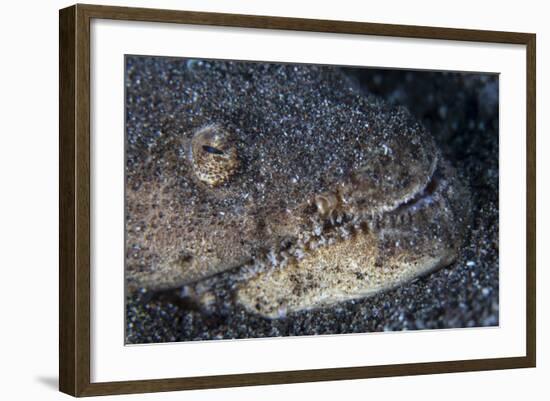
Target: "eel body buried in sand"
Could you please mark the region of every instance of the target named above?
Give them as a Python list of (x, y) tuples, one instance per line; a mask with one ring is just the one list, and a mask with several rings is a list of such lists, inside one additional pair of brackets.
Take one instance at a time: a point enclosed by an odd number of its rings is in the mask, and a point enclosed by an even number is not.
[[(126, 278), (129, 290), (179, 288), (206, 307), (216, 304), (221, 292), (250, 311), (269, 318), (281, 318), (294, 311), (328, 306), (346, 300), (364, 297), (405, 283), (454, 261), (469, 222), (469, 193), (450, 164), (443, 159), (430, 134), (403, 108), (390, 106), (383, 101), (360, 93), (336, 67), (165, 59), (165, 77), (152, 79), (157, 63), (148, 66), (145, 58), (134, 57), (127, 65), (127, 82), (138, 82), (126, 100), (129, 113), (141, 102), (150, 102), (161, 115), (162, 130), (152, 132), (148, 122), (137, 124), (128, 132), (126, 202)], [(177, 74), (185, 85), (172, 83), (170, 74)]]

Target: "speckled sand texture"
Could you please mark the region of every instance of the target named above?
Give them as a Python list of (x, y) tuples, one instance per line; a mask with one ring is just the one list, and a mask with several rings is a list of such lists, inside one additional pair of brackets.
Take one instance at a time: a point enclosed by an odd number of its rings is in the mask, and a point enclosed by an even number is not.
[[(473, 205), (472, 227), (455, 263), (428, 276), (396, 289), (364, 299), (344, 302), (329, 308), (292, 313), (283, 319), (264, 319), (229, 301), (206, 314), (177, 290), (128, 292), (126, 343), (143, 343), (211, 339), (347, 333), (392, 330), (486, 326), (498, 324), (498, 77), (493, 75), (346, 69), (346, 73), (365, 94), (373, 94), (392, 104), (406, 106), (434, 136), (446, 159), (452, 163), (470, 187)], [(170, 111), (173, 94), (159, 92), (161, 109), (147, 102), (127, 108), (127, 132), (129, 143), (129, 160), (126, 173), (131, 177), (143, 173), (131, 159), (140, 154), (134, 149), (161, 146), (161, 135), (170, 135)], [(128, 65), (132, 73), (127, 78), (127, 95), (139, 98), (140, 81), (148, 80), (143, 71), (152, 71), (160, 75), (170, 73), (163, 58), (130, 58)], [(134, 134), (144, 125), (159, 128), (146, 131), (163, 133), (147, 139)], [(266, 80), (265, 91), (277, 89)], [(172, 76), (176, 86), (181, 84), (176, 76)]]

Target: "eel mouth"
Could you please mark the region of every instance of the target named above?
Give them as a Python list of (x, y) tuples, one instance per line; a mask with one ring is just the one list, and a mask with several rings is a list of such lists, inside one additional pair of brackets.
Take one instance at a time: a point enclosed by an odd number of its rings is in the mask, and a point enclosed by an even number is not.
[(381, 232), (389, 228), (393, 230), (406, 227), (420, 210), (434, 206), (440, 191), (447, 184), (435, 162), (432, 172), (418, 190), (390, 207), (376, 213), (354, 209), (348, 200), (338, 192), (327, 194), (317, 195), (308, 203), (310, 226), (293, 238), (283, 238), (278, 245), (253, 256), (241, 265), (189, 284), (182, 287), (181, 296), (195, 298), (202, 306), (213, 302), (212, 292), (226, 293), (227, 289), (236, 290), (245, 282), (264, 272), (281, 270), (290, 265), (297, 265), (304, 259), (320, 250), (329, 250), (331, 246), (362, 237), (372, 237), (374, 233)]
[[(314, 202), (318, 213), (311, 220), (314, 226), (309, 235), (304, 236), (310, 240), (328, 235), (333, 231), (339, 232), (342, 239), (347, 239), (348, 233), (378, 230), (390, 220), (394, 225), (398, 225), (400, 220), (404, 220), (425, 207), (429, 207), (436, 202), (436, 194), (442, 191), (442, 186), (446, 186), (446, 182), (443, 178), (443, 173), (439, 167), (438, 158), (435, 157), (429, 173), (424, 182), (408, 195), (401, 199), (373, 210), (363, 210), (360, 206), (363, 200), (354, 198), (353, 189), (350, 193), (348, 184), (342, 184), (336, 191), (314, 196)], [(308, 246), (309, 241), (306, 240), (304, 245)]]
[(366, 297), (396, 287), (451, 263), (455, 256), (451, 242), (439, 237), (427, 221), (443, 223), (440, 213), (446, 209), (443, 199), (446, 180), (437, 172), (432, 175), (421, 189), (391, 210), (363, 219), (357, 219), (357, 215), (347, 215), (343, 212), (325, 219), (323, 230), (308, 241), (298, 255), (289, 251), (290, 256), (272, 260), (272, 269), (263, 271), (238, 287), (235, 300), (249, 311), (270, 319), (284, 318), (289, 313), (332, 305), (342, 301)]

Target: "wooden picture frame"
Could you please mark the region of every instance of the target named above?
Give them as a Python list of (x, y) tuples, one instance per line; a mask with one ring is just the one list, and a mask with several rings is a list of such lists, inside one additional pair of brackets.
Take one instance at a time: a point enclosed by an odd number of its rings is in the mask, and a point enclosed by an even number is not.
[[(535, 258), (536, 237), (535, 230), (535, 129), (536, 113), (535, 98), (536, 38), (534, 34), (336, 21), (228, 14), (84, 5), (76, 5), (59, 11), (60, 39), (60, 116), (60, 195), (59, 208), (60, 222), (59, 359), (59, 387), (62, 392), (75, 396), (86, 396), (274, 384), (370, 378), (409, 375), (536, 367), (536, 293)], [(190, 24), (216, 26), (350, 34), (458, 41), (467, 41), (522, 45), (526, 47), (527, 99), (526, 137), (527, 145), (527, 184), (526, 271), (526, 356), (358, 367), (352, 367), (226, 375), (92, 383), (90, 379), (91, 347), (90, 320), (90, 173), (90, 20), (101, 19)]]

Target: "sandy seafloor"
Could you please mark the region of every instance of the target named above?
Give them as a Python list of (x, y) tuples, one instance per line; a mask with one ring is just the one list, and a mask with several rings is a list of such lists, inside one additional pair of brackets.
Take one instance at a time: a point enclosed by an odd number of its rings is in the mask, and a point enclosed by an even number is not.
[(389, 331), (494, 326), (499, 324), (498, 191), (499, 174), (498, 163), (498, 75), (395, 71), (370, 69), (350, 70), (345, 72), (366, 92), (377, 95), (392, 103), (406, 106), (434, 135), (444, 154), (461, 173), (471, 189), (473, 204), (472, 226), (457, 261), (449, 266), (401, 287), (369, 298), (345, 302), (329, 308), (290, 314), (285, 319), (270, 320), (249, 313), (236, 304), (222, 314), (205, 314), (181, 298), (177, 290), (153, 293), (144, 291), (137, 292), (127, 298), (126, 344), (216, 339), (225, 339)]

